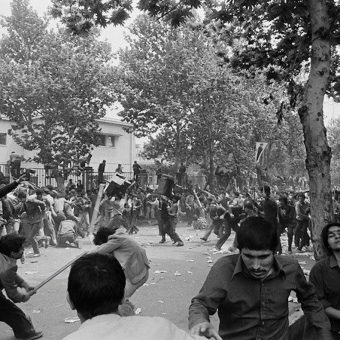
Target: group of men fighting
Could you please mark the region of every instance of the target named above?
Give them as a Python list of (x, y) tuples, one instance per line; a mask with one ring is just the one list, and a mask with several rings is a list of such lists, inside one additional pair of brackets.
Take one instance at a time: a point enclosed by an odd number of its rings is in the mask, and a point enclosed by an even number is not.
[[(149, 265), (145, 253), (137, 243), (128, 241), (130, 236), (121, 236), (118, 230), (123, 224), (121, 219), (111, 215), (107, 225), (98, 226), (97, 240), (104, 239), (103, 251), (93, 251), (77, 260), (72, 266), (69, 275), (67, 293), (71, 308), (76, 310), (82, 323), (79, 329), (65, 338), (65, 340), (87, 339), (152, 340), (167, 339), (176, 340), (213, 338), (217, 340), (238, 339), (290, 339), (295, 331), (299, 340), (304, 333), (306, 339), (339, 339), (340, 323), (340, 224), (333, 223), (324, 227), (323, 240), (328, 256), (323, 262), (317, 263), (311, 272), (310, 282), (307, 281), (302, 269), (296, 260), (289, 256), (279, 255), (278, 215), (273, 214), (273, 202), (270, 198), (270, 192), (265, 188), (266, 196), (261, 206), (256, 208), (263, 216), (246, 215), (238, 224), (235, 241), (239, 253), (221, 257), (212, 267), (200, 291), (191, 301), (189, 309), (189, 334), (179, 329), (168, 320), (156, 317), (126, 316), (119, 310), (119, 306), (125, 303), (128, 296), (126, 290), (128, 281), (138, 288), (147, 280)], [(13, 302), (26, 302), (36, 291), (17, 274), (16, 261), (21, 258), (24, 250), (24, 237), (14, 233), (1, 237), (0, 242), (0, 281), (9, 299), (0, 293), (0, 321), (6, 322), (13, 330), (16, 338), (33, 340), (42, 336), (42, 332), (35, 330), (30, 320)], [(302, 328), (298, 330), (288, 325), (288, 298), (292, 290), (295, 292), (305, 316)], [(178, 203), (179, 197), (163, 195), (161, 199), (168, 216)], [(0, 190), (0, 196), (4, 196), (18, 185), (21, 178)], [(217, 311), (220, 321), (218, 331), (211, 325), (210, 318)], [(165, 230), (175, 242), (176, 238), (169, 227), (175, 229), (172, 223), (165, 225)], [(130, 249), (129, 257), (119, 255), (120, 246)], [(143, 266), (144, 270), (136, 270), (137, 264)], [(118, 202), (121, 197), (117, 197), (113, 202)], [(22, 287), (24, 291), (19, 291), (17, 287)]]

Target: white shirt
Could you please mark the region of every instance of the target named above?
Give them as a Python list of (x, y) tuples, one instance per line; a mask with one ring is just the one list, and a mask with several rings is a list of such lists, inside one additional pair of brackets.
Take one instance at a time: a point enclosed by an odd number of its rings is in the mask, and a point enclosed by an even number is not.
[(78, 330), (65, 337), (63, 340), (145, 340), (203, 340), (207, 338), (196, 336), (191, 336), (183, 330), (179, 329), (178, 327), (168, 320), (160, 317), (151, 317), (137, 316), (121, 317), (116, 314), (104, 314), (85, 321)]

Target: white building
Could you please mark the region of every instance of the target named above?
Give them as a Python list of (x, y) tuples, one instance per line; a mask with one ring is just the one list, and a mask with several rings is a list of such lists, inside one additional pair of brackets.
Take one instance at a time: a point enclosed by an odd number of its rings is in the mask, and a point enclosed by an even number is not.
[[(136, 155), (135, 137), (132, 133), (128, 133), (123, 129), (130, 125), (115, 118), (106, 117), (99, 120), (99, 126), (101, 130), (101, 141), (100, 146), (96, 147), (92, 152), (92, 157), (89, 165), (94, 168), (92, 169), (96, 172), (100, 163), (104, 160), (106, 160), (106, 167), (105, 172), (114, 172), (118, 164), (122, 164), (124, 172), (132, 172), (132, 165), (135, 159)], [(18, 154), (24, 156), (25, 160), (34, 156), (34, 152), (28, 151), (24, 149), (15, 142), (9, 133), (11, 126), (11, 122), (6, 118), (0, 116), (0, 164), (2, 165), (7, 164), (11, 153), (13, 151)], [(22, 162), (22, 168), (43, 168), (43, 165), (32, 162)]]

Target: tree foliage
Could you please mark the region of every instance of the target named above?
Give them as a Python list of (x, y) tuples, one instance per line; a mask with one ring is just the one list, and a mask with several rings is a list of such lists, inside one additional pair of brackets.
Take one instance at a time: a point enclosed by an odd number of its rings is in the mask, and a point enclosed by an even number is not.
[(122, 24), (129, 17), (129, 13), (132, 9), (132, 0), (95, 0), (97, 1), (89, 0), (83, 0), (79, 1), (69, 0), (52, 0), (52, 5), (51, 14), (55, 17), (61, 17), (63, 22), (68, 28), (72, 32), (76, 34), (81, 34), (90, 32), (92, 28), (96, 25), (104, 27), (112, 23), (116, 25)]
[[(217, 52), (217, 47), (207, 35), (204, 29), (196, 23), (174, 30), (169, 25), (157, 22), (141, 15), (131, 28), (131, 34), (128, 38), (129, 47), (120, 52), (120, 63), (118, 67), (119, 81), (117, 90), (120, 94), (120, 101), (124, 108), (122, 115), (134, 128), (136, 132), (142, 135), (152, 135), (144, 153), (147, 157), (154, 158), (158, 157), (173, 161), (184, 160), (188, 163), (198, 163), (211, 178), (217, 164), (227, 166), (232, 175), (239, 178), (254, 171), (254, 150), (256, 141), (263, 140), (270, 142), (281, 139), (284, 144), (300, 145), (295, 150), (301, 150), (301, 132), (294, 130), (295, 134), (287, 134), (286, 121), (283, 129), (278, 129), (276, 125), (275, 112), (278, 101), (265, 104), (264, 99), (270, 91), (281, 92), (268, 85), (260, 73), (256, 79), (249, 78), (247, 72), (238, 75), (222, 62)], [(289, 176), (293, 169), (287, 169), (286, 173), (278, 172), (283, 176)], [(282, 164), (288, 160), (282, 157)]]
[[(230, 41), (233, 51), (231, 55), (221, 52), (225, 61), (231, 64), (235, 70), (246, 69), (255, 76), (258, 69), (266, 71), (268, 81), (275, 81), (284, 85), (288, 94), (288, 100), (282, 102), (277, 113), (279, 121), (293, 108), (297, 108), (302, 127), (306, 152), (306, 166), (309, 176), (312, 220), (313, 240), (317, 257), (323, 256), (320, 235), (322, 227), (332, 219), (333, 211), (332, 207), (330, 165), (332, 155), (328, 143), (323, 118), (323, 105), (325, 94), (338, 99), (340, 94), (339, 59), (338, 46), (340, 42), (340, 3), (336, 0), (232, 0), (222, 1), (200, 0), (139, 0), (139, 7), (154, 16), (168, 20), (176, 27), (192, 16), (192, 11), (199, 7), (205, 9), (208, 24), (215, 19), (220, 25), (221, 40)], [(230, 33), (239, 35), (238, 39), (229, 40)], [(61, 0), (62, 4), (67, 0)]]
[[(28, 0), (17, 0), (13, 2), (11, 16), (3, 20), (8, 33), (0, 42), (0, 111), (13, 122), (13, 136), (18, 144), (29, 150), (36, 150), (35, 160), (46, 165), (67, 167), (71, 162), (78, 162), (80, 158), (86, 156), (97, 143), (99, 128), (97, 120), (105, 115), (106, 106), (112, 104), (114, 97), (111, 89), (112, 73), (109, 64), (111, 55), (110, 48), (106, 43), (98, 42), (96, 35), (92, 34), (85, 37), (70, 37), (62, 30), (55, 32), (47, 30), (45, 24), (28, 5)], [(28, 21), (22, 20), (22, 14), (28, 17)]]

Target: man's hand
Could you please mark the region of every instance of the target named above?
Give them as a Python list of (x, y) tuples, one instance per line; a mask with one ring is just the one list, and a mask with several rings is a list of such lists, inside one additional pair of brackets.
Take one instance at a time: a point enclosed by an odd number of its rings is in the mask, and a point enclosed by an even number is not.
[(36, 294), (36, 290), (35, 292), (33, 287), (29, 287), (31, 288), (33, 288), (29, 291), (26, 290), (26, 293), (21, 294), (23, 295), (22, 302), (26, 302), (30, 299), (32, 295)]
[(25, 282), (23, 285), (23, 287), (26, 291), (28, 293), (32, 292), (33, 290), (34, 292), (34, 287), (30, 286), (29, 284)]
[(203, 322), (196, 325), (190, 329), (190, 335), (198, 335), (203, 336), (217, 340), (222, 340), (222, 339), (218, 334), (218, 333), (209, 322)]

